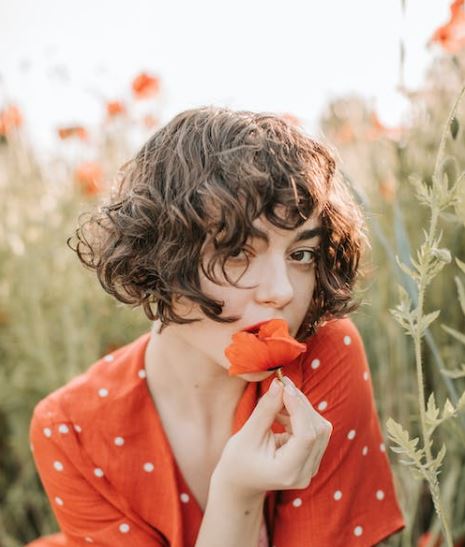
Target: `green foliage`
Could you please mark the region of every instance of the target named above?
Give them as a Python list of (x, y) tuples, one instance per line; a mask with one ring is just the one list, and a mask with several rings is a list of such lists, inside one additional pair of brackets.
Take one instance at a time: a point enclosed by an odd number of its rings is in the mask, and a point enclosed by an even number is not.
[[(413, 92), (402, 89), (411, 107), (402, 130), (387, 128), (380, 123), (367, 103), (356, 97), (340, 99), (330, 104), (322, 118), (322, 128), (328, 140), (336, 143), (345, 174), (366, 211), (374, 245), (364, 265), (366, 285), (360, 292), (371, 309), (358, 312), (356, 319), (365, 341), (380, 413), (385, 420), (391, 451), (403, 456), (391, 462), (397, 479), (397, 488), (408, 525), (399, 538), (389, 538), (388, 545), (412, 545), (421, 532), (421, 523), (430, 522), (431, 531), (442, 532), (447, 543), (464, 535), (465, 507), (463, 494), (464, 481), (457, 481), (457, 471), (465, 467), (465, 367), (463, 363), (465, 322), (465, 294), (463, 282), (454, 267), (465, 273), (465, 240), (465, 137), (461, 130), (464, 108), (457, 95), (465, 80), (465, 55), (444, 57), (433, 63), (423, 88)], [(431, 495), (431, 504), (425, 507), (425, 498), (420, 495), (425, 483)], [(441, 441), (439, 450), (434, 449), (432, 435)], [(389, 315), (396, 321), (391, 326)], [(430, 394), (426, 403), (425, 392)]]

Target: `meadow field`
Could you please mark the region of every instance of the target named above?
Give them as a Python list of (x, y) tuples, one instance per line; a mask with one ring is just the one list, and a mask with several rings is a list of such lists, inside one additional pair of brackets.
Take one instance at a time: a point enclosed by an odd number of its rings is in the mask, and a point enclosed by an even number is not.
[[(461, 97), (465, 80), (465, 51), (443, 40), (444, 54), (434, 59), (421, 90), (398, 89), (409, 100), (410, 112), (400, 127), (386, 127), (367, 103), (357, 96), (342, 97), (326, 105), (320, 119), (321, 135), (338, 156), (339, 166), (366, 215), (372, 247), (364, 258), (357, 296), (363, 303), (353, 317), (364, 339), (379, 414), (407, 528), (384, 543), (390, 546), (465, 545), (465, 238), (465, 104)], [(11, 101), (0, 111), (0, 546), (17, 547), (31, 539), (58, 530), (34, 466), (27, 434), (33, 408), (40, 399), (82, 371), (101, 356), (151, 328), (141, 309), (129, 309), (105, 294), (94, 275), (83, 269), (65, 241), (74, 233), (78, 217), (94, 207), (113, 187), (120, 167), (160, 124), (153, 113), (136, 114), (136, 102), (155, 100), (161, 82), (149, 74), (141, 74), (131, 83), (132, 101), (111, 100), (102, 106), (102, 124), (92, 130), (79, 126), (57, 128), (57, 154), (45, 163), (28, 137), (21, 109)], [(292, 123), (299, 125), (299, 119), (284, 113)]]

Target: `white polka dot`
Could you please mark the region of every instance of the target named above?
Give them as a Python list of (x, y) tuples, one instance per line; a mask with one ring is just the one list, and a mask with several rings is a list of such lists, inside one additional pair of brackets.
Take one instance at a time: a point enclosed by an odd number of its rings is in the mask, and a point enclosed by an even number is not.
[(335, 492), (333, 496), (336, 501), (340, 500), (342, 497), (342, 492), (339, 490), (335, 491)]
[(313, 359), (311, 363), (312, 370), (313, 369), (317, 369), (320, 365), (320, 360), (318, 359)]
[(154, 470), (154, 466), (153, 463), (149, 462), (145, 462), (143, 466), (144, 471), (148, 472), (152, 472)]
[(380, 450), (381, 452), (385, 452), (385, 445), (386, 444), (382, 443), (380, 445)]
[(300, 507), (302, 504), (302, 499), (300, 498), (296, 498), (292, 501), (292, 505), (295, 507)]
[(75, 431), (79, 433), (82, 432), (82, 428), (78, 425), (75, 425), (73, 426)]
[(351, 430), (347, 435), (347, 438), (350, 440), (354, 439), (356, 435), (356, 431), (355, 430)]
[(326, 401), (321, 401), (323, 402), (320, 402), (318, 406), (318, 410), (323, 411), (327, 408), (328, 404)]
[(369, 378), (369, 374), (368, 371), (364, 371), (363, 376), (363, 378), (366, 382)]
[(104, 388), (100, 388), (98, 392), (98, 394), (100, 397), (104, 397), (108, 396), (108, 389)]
[(30, 445), (30, 449), (32, 453), (34, 450), (33, 444), (31, 442)]
[(60, 424), (60, 425), (58, 429), (60, 433), (65, 434), (69, 432), (69, 429), (67, 425), (65, 424)]
[(119, 529), (121, 533), (128, 533), (130, 529), (130, 527), (127, 523), (123, 523), (119, 525)]
[(351, 343), (351, 337), (347, 335), (345, 335), (343, 340), (345, 345), (350, 345)]
[(63, 469), (63, 463), (57, 460), (53, 462), (53, 467), (58, 471), (62, 471)]
[(85, 541), (88, 543), (93, 543), (93, 539), (92, 538), (87, 536), (86, 538), (85, 536)]
[(104, 476), (104, 473), (102, 469), (100, 468), (95, 468), (94, 471), (94, 475), (100, 478)]
[(376, 494), (376, 498), (379, 500), (383, 500), (385, 496), (384, 492), (381, 490), (377, 490)]
[(353, 532), (355, 536), (361, 536), (363, 532), (363, 528), (360, 526), (356, 526), (358, 527), (355, 527)]
[(108, 362), (112, 362), (114, 360), (114, 356), (110, 354), (109, 354), (104, 357), (104, 360)]
[(119, 436), (114, 438), (114, 443), (116, 446), (120, 446), (124, 445), (125, 442), (123, 437)]
[(138, 372), (138, 376), (142, 379), (146, 378), (146, 371), (144, 369), (140, 369)]
[(362, 450), (362, 455), (365, 456), (367, 455), (368, 451), (368, 447), (366, 446), (364, 446)]
[(189, 495), (186, 493), (181, 493), (180, 496), (181, 501), (184, 503), (190, 502), (189, 501)]
[(60, 497), (56, 496), (58, 497), (55, 497), (55, 501), (58, 505), (63, 506), (64, 502), (63, 501)]
[(49, 428), (47, 427), (43, 429), (43, 432), (46, 437), (50, 438), (52, 435), (52, 430)]

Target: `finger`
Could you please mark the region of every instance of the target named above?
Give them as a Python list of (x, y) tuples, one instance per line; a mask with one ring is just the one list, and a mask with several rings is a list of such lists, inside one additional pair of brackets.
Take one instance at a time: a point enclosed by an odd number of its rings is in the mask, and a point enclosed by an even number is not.
[(256, 406), (241, 430), (246, 434), (251, 434), (256, 438), (257, 435), (264, 435), (268, 432), (276, 418), (276, 416), (282, 408), (283, 404), (283, 387), (281, 382), (275, 378), (271, 383), (269, 389), (259, 400)]
[(293, 434), (298, 437), (307, 438), (310, 436), (316, 437), (315, 428), (321, 418), (321, 416), (315, 411), (305, 395), (297, 389), (293, 383), (285, 376), (286, 386), (283, 392), (283, 401), (286, 408), (289, 413)]
[(303, 404), (297, 394), (292, 395), (285, 389), (283, 393), (283, 401), (290, 414), (292, 432), (287, 443), (281, 447), (276, 453), (277, 464), (283, 474), (296, 478), (301, 474), (299, 472), (313, 453), (314, 449), (318, 449), (316, 429), (317, 424), (315, 414), (308, 405)]
[(302, 474), (306, 477), (311, 475), (311, 477), (315, 476), (318, 473), (322, 459), (327, 449), (332, 432), (332, 424), (326, 421), (321, 427), (315, 447), (315, 449), (311, 451), (309, 457), (302, 470)]
[(290, 438), (290, 434), (286, 432), (282, 432), (284, 433), (280, 433), (274, 434), (276, 448), (279, 448), (285, 444), (289, 439)]
[(292, 430), (291, 425), (291, 423), (289, 415), (283, 415), (282, 412), (281, 412), (276, 415), (276, 421), (285, 426), (286, 430), (288, 429)]

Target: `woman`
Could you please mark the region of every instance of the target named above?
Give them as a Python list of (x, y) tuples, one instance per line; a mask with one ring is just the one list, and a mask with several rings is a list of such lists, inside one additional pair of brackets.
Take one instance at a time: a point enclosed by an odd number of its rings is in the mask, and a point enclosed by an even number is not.
[[(337, 173), (331, 151), (276, 115), (205, 106), (183, 112), (157, 131), (125, 167), (111, 200), (78, 228), (75, 250), (84, 265), (95, 270), (104, 289), (122, 302), (142, 308), (153, 324), (150, 332), (92, 364), (89, 370), (37, 404), (31, 424), (31, 440), (36, 465), (62, 532), (31, 543), (34, 547), (60, 545), (215, 546), (370, 546), (406, 526), (398, 504), (375, 405), (363, 343), (348, 313), (357, 309), (351, 298), (365, 236), (362, 216)], [(305, 351), (284, 368), (286, 388), (267, 371), (228, 375), (231, 363), (225, 352), (236, 332), (256, 328), (271, 319), (285, 320), (291, 336), (305, 344)]]

